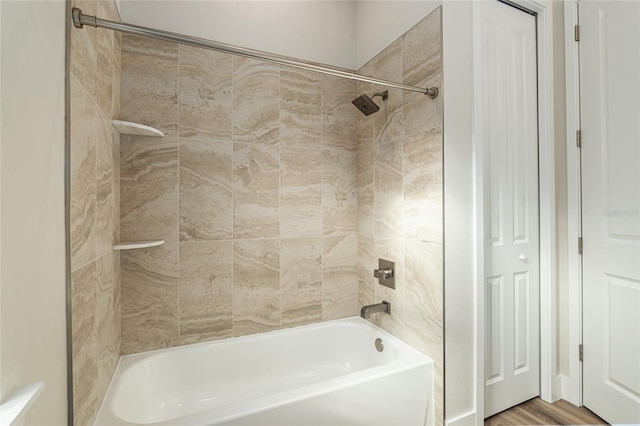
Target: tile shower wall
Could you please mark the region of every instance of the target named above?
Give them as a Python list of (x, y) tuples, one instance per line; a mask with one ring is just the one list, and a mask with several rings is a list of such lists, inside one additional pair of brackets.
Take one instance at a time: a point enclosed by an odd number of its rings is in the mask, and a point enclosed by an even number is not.
[(354, 82), (215, 52), (126, 35), (122, 39), (122, 119), (144, 123), (163, 130), (165, 138), (122, 136), (120, 148), (121, 212), (121, 235), (123, 240), (165, 239), (166, 245), (142, 250), (122, 252), (122, 352), (129, 353), (231, 337), (356, 315), (358, 311), (358, 237), (356, 124), (358, 111), (349, 103), (356, 95)]
[[(380, 111), (367, 117), (360, 115), (357, 123), (358, 159), (359, 304), (363, 305), (387, 300), (392, 303), (392, 315), (372, 315), (372, 321), (432, 358), (435, 364), (435, 402), (436, 424), (442, 424), (443, 414), (443, 205), (442, 178), (443, 174), (442, 93), (435, 101), (419, 93), (389, 89), (389, 99), (384, 102), (376, 98)], [(441, 64), (442, 52), (441, 29), (441, 13), (439, 8), (373, 59), (360, 70), (362, 74), (422, 87), (441, 87)], [(372, 275), (379, 257), (396, 262), (396, 290), (391, 290), (378, 284)], [(357, 91), (371, 95), (386, 89), (359, 82)]]
[[(81, 425), (92, 424), (116, 366), (120, 355), (120, 256), (112, 248), (113, 242), (119, 240), (119, 136), (111, 124), (111, 119), (120, 116), (120, 36), (112, 31), (90, 28), (80, 30), (71, 30), (70, 77), (70, 116), (71, 220), (70, 238), (71, 244), (73, 393), (74, 424)], [(74, 1), (73, 6), (82, 8), (83, 12), (113, 20), (119, 20), (114, 1)]]

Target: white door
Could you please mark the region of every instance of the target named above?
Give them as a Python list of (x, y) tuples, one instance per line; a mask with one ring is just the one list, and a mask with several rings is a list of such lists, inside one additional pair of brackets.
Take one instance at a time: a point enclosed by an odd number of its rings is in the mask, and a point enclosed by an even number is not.
[(583, 250), (583, 404), (610, 423), (640, 424), (640, 52), (640, 1), (580, 1), (579, 6), (580, 40), (580, 68), (582, 147)]
[(482, 113), (480, 128), (483, 150), (484, 220), (485, 318), (485, 417), (491, 415), (539, 395), (539, 252), (537, 87), (536, 40), (536, 20), (534, 16), (497, 1), (478, 3), (480, 34), (479, 54)]

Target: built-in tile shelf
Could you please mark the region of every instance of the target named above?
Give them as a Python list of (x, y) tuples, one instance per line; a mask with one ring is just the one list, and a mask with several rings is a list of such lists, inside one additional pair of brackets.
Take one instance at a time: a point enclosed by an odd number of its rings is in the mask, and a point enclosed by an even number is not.
[(127, 250), (148, 248), (162, 245), (166, 242), (163, 240), (154, 240), (150, 241), (141, 241), (121, 242), (113, 246), (113, 250)]
[(148, 136), (163, 137), (165, 133), (153, 127), (137, 123), (113, 119), (112, 122), (113, 126), (122, 134), (144, 136)]

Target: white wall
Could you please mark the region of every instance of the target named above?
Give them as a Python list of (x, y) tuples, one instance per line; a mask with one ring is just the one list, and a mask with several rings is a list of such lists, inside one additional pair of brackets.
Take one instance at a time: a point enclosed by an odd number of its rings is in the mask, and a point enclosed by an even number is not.
[(355, 21), (356, 35), (355, 42), (356, 64), (354, 69), (358, 69), (396, 40), (430, 13), (443, 3), (439, 0), (405, 1), (378, 1), (356, 0)]
[(355, 68), (355, 4), (351, 1), (198, 1), (186, 0), (152, 1), (128, 0), (121, 2), (121, 16), (124, 22), (153, 27), (235, 45), (332, 65), (347, 68)]
[(66, 372), (64, 183), (65, 57), (65, 1), (1, 1), (1, 61), (0, 186), (1, 212), (0, 274), (1, 398), (6, 398), (16, 387), (36, 381), (45, 381), (45, 389), (27, 416), (27, 424), (62, 425), (67, 423)]
[(358, 69), (416, 24), (443, 2), (439, 0), (401, 1), (334, 1), (330, 0), (300, 1), (177, 1), (123, 0), (119, 5), (123, 21), (255, 49), (350, 69)]

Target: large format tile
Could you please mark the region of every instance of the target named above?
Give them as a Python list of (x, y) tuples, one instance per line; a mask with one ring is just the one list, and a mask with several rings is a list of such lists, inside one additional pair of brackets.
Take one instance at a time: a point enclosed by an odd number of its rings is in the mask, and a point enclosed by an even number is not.
[(293, 239), (281, 239), (280, 274), (282, 300), (282, 327), (291, 327), (322, 321), (322, 242), (321, 237), (315, 238)]
[(379, 267), (375, 258), (374, 247), (374, 239), (370, 236), (358, 235), (358, 307), (361, 308), (366, 305), (377, 303), (375, 300), (375, 285), (377, 285), (377, 280), (373, 275), (373, 271)]
[(322, 166), (321, 161), (322, 157), (320, 147), (309, 147), (285, 146), (281, 145), (280, 154), (280, 236), (284, 238), (317, 237), (322, 235)]
[(186, 344), (232, 337), (232, 297), (233, 293), (232, 272), (232, 241), (195, 242), (180, 242), (180, 344)]
[(96, 354), (98, 370), (98, 378), (96, 386), (99, 397), (102, 398), (105, 394), (120, 357), (121, 345), (121, 337), (119, 279), (119, 268), (117, 264), (119, 260), (119, 252), (110, 251), (97, 260), (97, 292), (96, 297), (97, 301), (96, 312)]
[[(90, 31), (80, 30), (70, 31), (70, 71), (78, 80), (89, 93), (95, 93), (96, 87), (96, 78), (98, 71), (97, 31), (93, 30)], [(94, 15), (97, 13), (97, 2), (89, 0), (72, 0), (72, 6), (81, 9), (85, 14)]]
[(122, 306), (122, 352), (125, 354), (177, 346), (179, 342), (179, 258), (177, 242), (169, 242), (161, 246), (146, 249), (125, 251), (121, 252)]
[(342, 318), (356, 315), (358, 311), (358, 238), (356, 234), (341, 236), (323, 237), (323, 283), (323, 320)]
[(181, 139), (180, 144), (180, 174), (179, 179), (180, 241), (198, 241), (230, 239), (233, 233), (232, 166), (233, 152), (233, 143), (229, 141), (207, 141), (187, 140)]
[[(388, 98), (383, 101), (381, 97), (377, 97), (373, 100), (379, 105), (380, 109), (377, 113), (367, 117), (374, 124), (374, 141), (379, 144), (397, 140), (402, 138), (404, 134), (403, 129), (403, 90), (381, 86), (375, 86), (373, 91), (380, 93), (384, 91), (388, 91)], [(400, 39), (389, 46), (372, 60), (373, 71), (374, 77), (390, 81), (402, 82), (402, 52)], [(369, 97), (375, 94), (370, 92)]]
[(121, 119), (145, 124), (159, 129), (169, 136), (178, 136), (179, 109), (178, 100), (179, 75), (178, 52), (178, 45), (176, 44), (133, 35), (122, 35), (122, 42), (121, 111)]
[(282, 67), (280, 74), (280, 139), (282, 147), (317, 148), (320, 143), (322, 123), (321, 94), (321, 75), (314, 72), (287, 67)]
[(121, 231), (121, 239), (127, 241), (163, 239), (169, 241), (178, 241), (179, 226), (178, 165), (178, 142), (174, 139), (166, 137), (162, 139), (140, 136), (122, 136), (120, 141)]
[(340, 145), (323, 141), (322, 158), (322, 199), (323, 221), (323, 236), (352, 234), (357, 232), (358, 224), (357, 216), (358, 212), (357, 177), (357, 153), (355, 149), (347, 149)]
[(374, 202), (375, 236), (380, 238), (397, 239), (402, 238), (403, 224), (402, 169), (402, 140), (375, 145), (374, 182)]
[(443, 249), (441, 244), (429, 244), (405, 242), (405, 301), (405, 341), (428, 356), (434, 361), (435, 409), (437, 424), (442, 424), (443, 412), (443, 372), (444, 368), (443, 327)]
[(82, 266), (95, 258), (96, 217), (96, 199), (97, 195), (96, 170), (96, 145), (100, 137), (100, 115), (97, 107), (90, 96), (73, 73), (70, 79), (70, 88), (72, 100), (70, 114), (70, 159), (71, 177), (70, 188), (71, 206), (70, 217), (71, 265), (72, 269)]
[(233, 330), (234, 336), (239, 336), (272, 330), (280, 328), (281, 324), (280, 279), (280, 241), (276, 239), (264, 239), (260, 240), (236, 240), (233, 244)]
[(74, 401), (74, 425), (83, 425), (92, 423), (99, 407), (100, 402), (97, 388), (95, 384), (98, 379), (98, 366), (96, 358), (96, 342), (97, 278), (96, 261), (93, 261), (73, 272), (71, 277), (73, 293), (71, 309), (72, 315), (72, 345)]
[[(402, 36), (403, 83), (421, 87), (436, 87), (442, 92), (442, 41), (441, 8), (437, 9), (429, 15), (409, 31)], [(442, 94), (435, 99), (431, 99), (427, 96), (417, 92), (403, 91), (403, 106), (404, 116), (403, 123), (405, 134), (411, 134), (441, 125), (442, 121)]]
[(403, 158), (404, 238), (412, 241), (442, 243), (443, 231), (443, 201), (442, 178), (443, 167), (442, 148), (442, 134), (440, 126), (427, 131), (407, 136), (404, 143)]
[(322, 137), (323, 141), (329, 141), (335, 144), (339, 144), (347, 149), (351, 149), (355, 148), (356, 124), (357, 114), (360, 114), (357, 108), (351, 104), (352, 100), (357, 96), (356, 91), (357, 86), (355, 81), (328, 75), (322, 75)]
[(188, 46), (180, 45), (180, 56), (179, 101), (180, 105), (179, 130), (181, 138), (224, 140), (230, 140), (232, 136), (232, 108), (233, 102), (232, 79), (232, 55)]
[(257, 60), (233, 56), (233, 132), (234, 142), (273, 144), (277, 143), (279, 139), (279, 108), (280, 66)]
[(113, 126), (103, 112), (99, 113), (100, 120), (96, 123), (97, 127), (96, 152), (96, 181), (97, 185), (96, 200), (96, 222), (95, 226), (96, 230), (96, 256), (99, 257), (111, 251), (114, 241), (114, 216), (119, 218), (120, 212), (116, 208), (115, 190), (114, 183), (114, 163), (119, 163), (119, 159), (114, 157), (112, 130)]
[(280, 181), (279, 174), (279, 144), (265, 144), (234, 142), (233, 163), (233, 232), (235, 239), (268, 238), (279, 238), (279, 219), (280, 215), (279, 196)]

